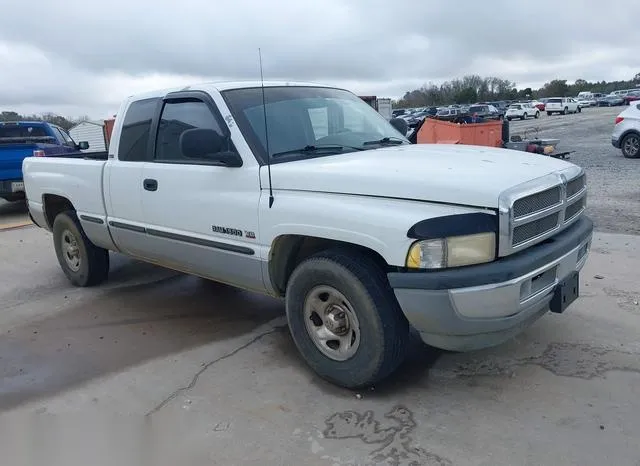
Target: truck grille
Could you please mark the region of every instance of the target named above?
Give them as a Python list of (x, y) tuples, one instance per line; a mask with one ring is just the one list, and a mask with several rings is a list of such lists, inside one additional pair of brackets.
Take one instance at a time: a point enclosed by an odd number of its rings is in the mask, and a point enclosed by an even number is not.
[[(558, 175), (550, 175), (543, 184), (542, 189), (536, 192), (535, 189), (524, 189), (525, 195), (520, 197), (517, 191), (513, 194), (506, 196), (507, 200), (501, 199), (500, 255), (508, 255), (542, 241), (567, 227), (581, 216), (586, 206), (586, 178), (581, 169), (575, 167), (569, 170), (573, 176), (562, 177)], [(542, 182), (538, 181), (536, 186), (540, 186)]]

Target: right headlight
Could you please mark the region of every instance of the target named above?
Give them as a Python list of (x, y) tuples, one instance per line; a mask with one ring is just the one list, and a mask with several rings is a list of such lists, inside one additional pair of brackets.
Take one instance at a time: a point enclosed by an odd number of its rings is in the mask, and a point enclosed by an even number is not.
[(463, 266), (491, 262), (496, 259), (496, 236), (494, 232), (488, 232), (475, 234), (416, 241), (410, 248), (407, 255), (406, 266), (413, 269), (433, 269)]

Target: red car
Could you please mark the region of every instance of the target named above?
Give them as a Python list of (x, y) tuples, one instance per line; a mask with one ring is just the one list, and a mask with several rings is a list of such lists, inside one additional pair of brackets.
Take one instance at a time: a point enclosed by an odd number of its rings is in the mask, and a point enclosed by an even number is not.
[(640, 100), (640, 91), (632, 91), (627, 94), (628, 95), (623, 96), (624, 101), (626, 105), (630, 105), (631, 102)]

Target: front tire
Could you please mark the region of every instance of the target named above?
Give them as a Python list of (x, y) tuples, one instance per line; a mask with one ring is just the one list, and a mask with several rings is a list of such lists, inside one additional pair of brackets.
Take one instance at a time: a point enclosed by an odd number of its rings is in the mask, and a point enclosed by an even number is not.
[(339, 249), (318, 254), (302, 262), (294, 271), (288, 283), (286, 293), (286, 312), (291, 335), (304, 360), (319, 376), (337, 385), (351, 389), (369, 386), (378, 382), (393, 372), (404, 359), (409, 335), (409, 325), (399, 306), (382, 268), (367, 256)]
[(563, 111), (563, 115), (567, 115), (569, 113), (568, 111), (568, 107), (565, 107)]
[(520, 119), (522, 120), (526, 120), (528, 117), (528, 113), (527, 115), (526, 111)]
[(550, 116), (552, 115), (552, 112), (548, 111), (547, 110), (547, 115)]
[(59, 263), (63, 271), (72, 284), (79, 287), (97, 286), (107, 278), (109, 269), (109, 254), (107, 250), (97, 247), (89, 240), (84, 232), (74, 211), (65, 211), (56, 216), (52, 227), (55, 252)]
[(625, 158), (638, 158), (640, 155), (640, 135), (634, 134), (629, 134), (623, 138), (620, 145), (622, 153)]

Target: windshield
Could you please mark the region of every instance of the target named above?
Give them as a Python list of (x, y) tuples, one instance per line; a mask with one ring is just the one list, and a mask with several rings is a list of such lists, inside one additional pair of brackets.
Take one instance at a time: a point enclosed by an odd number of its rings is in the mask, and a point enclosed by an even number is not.
[[(324, 156), (364, 149), (374, 149), (388, 144), (391, 138), (394, 144), (409, 144), (408, 140), (389, 124), (387, 120), (370, 106), (352, 93), (344, 90), (332, 88), (293, 86), (264, 87), (269, 151), (269, 157), (279, 153), (285, 155), (270, 159), (272, 163)], [(263, 164), (268, 160), (265, 137), (265, 119), (261, 87), (223, 91), (223, 96), (232, 113), (234, 118), (254, 153)], [(322, 147), (326, 150), (310, 152), (309, 147)], [(335, 146), (335, 150), (327, 149), (328, 145)]]

